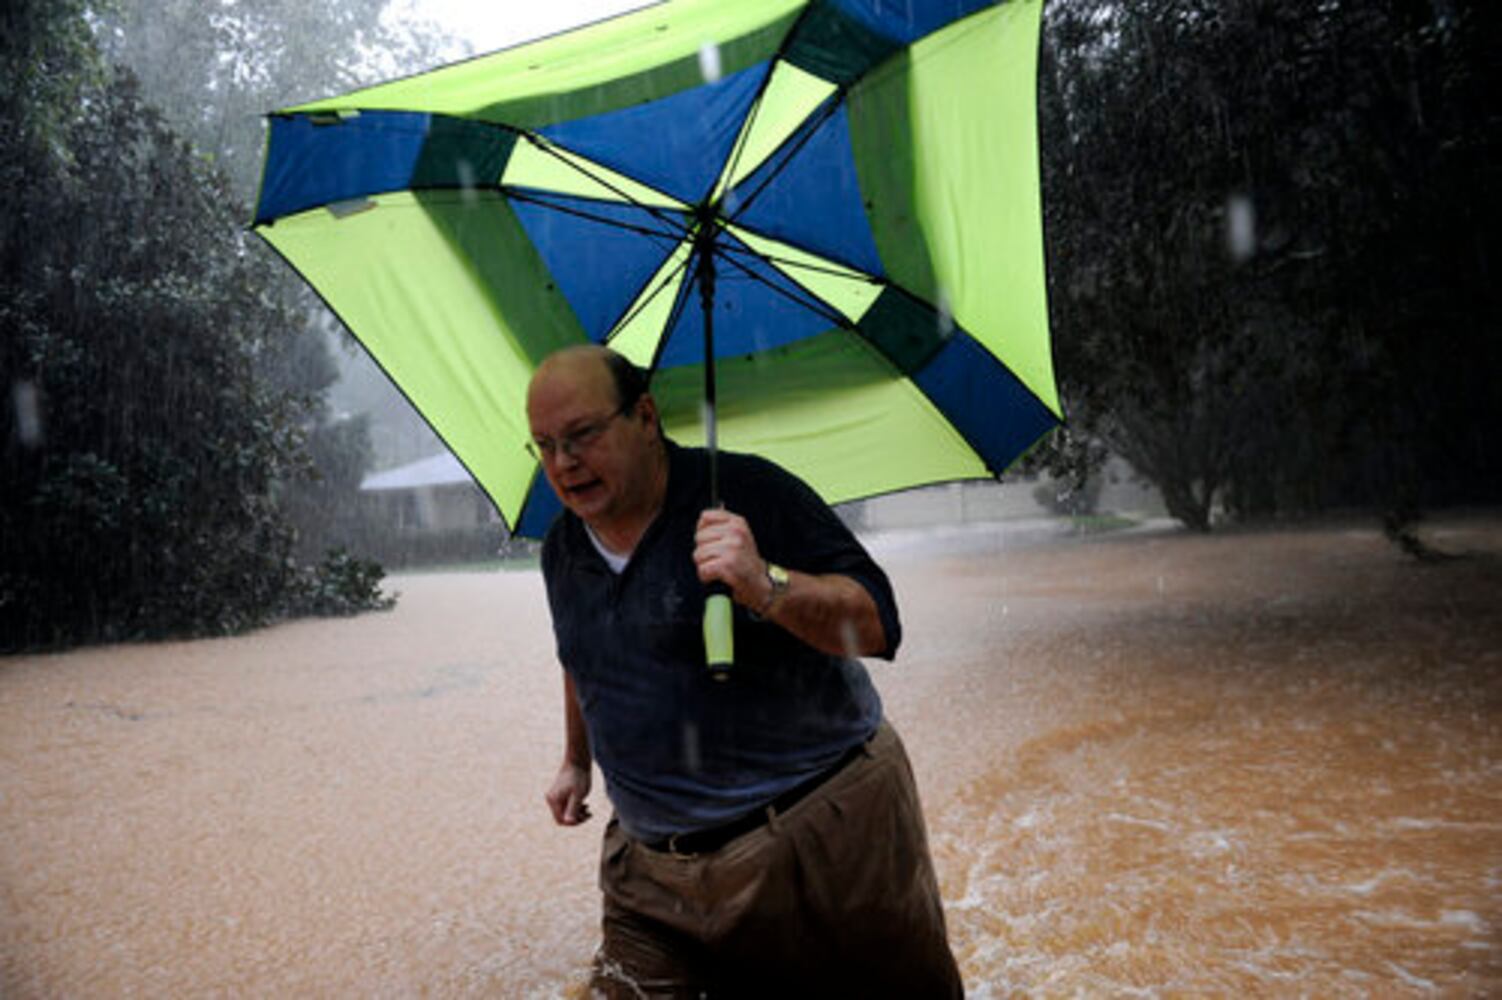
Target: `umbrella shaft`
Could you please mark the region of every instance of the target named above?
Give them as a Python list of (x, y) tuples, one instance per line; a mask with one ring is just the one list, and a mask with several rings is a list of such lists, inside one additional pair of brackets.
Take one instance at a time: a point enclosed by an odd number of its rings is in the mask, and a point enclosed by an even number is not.
[(710, 507), (718, 507), (720, 503), (718, 476), (717, 404), (716, 387), (713, 311), (715, 275), (714, 260), (714, 237), (716, 229), (712, 222), (703, 222), (700, 227), (697, 238), (699, 287), (704, 331), (704, 411), (705, 441), (709, 464)]

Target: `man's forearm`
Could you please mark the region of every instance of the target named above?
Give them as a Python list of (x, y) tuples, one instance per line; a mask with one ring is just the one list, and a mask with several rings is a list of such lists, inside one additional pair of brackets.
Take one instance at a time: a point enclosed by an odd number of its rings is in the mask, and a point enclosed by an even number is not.
[(587, 769), (593, 764), (588, 735), (574, 682), (565, 670), (564, 677), (565, 751), (565, 761), (579, 767)]
[(817, 575), (788, 571), (788, 586), (779, 593), (773, 586), (769, 563), (762, 557), (746, 518), (722, 508), (703, 510), (696, 528), (694, 558), (701, 582), (718, 581), (728, 585), (736, 602), (777, 624), (816, 649), (834, 655), (859, 656), (887, 654), (890, 645), (875, 601), (870, 592), (852, 577), (836, 574)]
[(764, 617), (786, 629), (803, 641), (826, 653), (849, 656), (872, 656), (886, 652), (888, 643), (876, 604), (868, 591), (852, 578), (840, 575), (812, 575), (789, 570), (789, 584), (785, 592), (766, 603), (772, 596), (770, 583), (760, 606)]

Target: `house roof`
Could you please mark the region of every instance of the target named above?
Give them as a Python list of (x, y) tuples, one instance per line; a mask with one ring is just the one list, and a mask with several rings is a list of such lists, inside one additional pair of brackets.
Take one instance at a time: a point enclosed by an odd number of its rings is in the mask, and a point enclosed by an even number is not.
[(444, 452), (399, 467), (367, 475), (362, 481), (360, 487), (362, 491), (378, 492), (472, 483), (472, 477), (451, 453)]

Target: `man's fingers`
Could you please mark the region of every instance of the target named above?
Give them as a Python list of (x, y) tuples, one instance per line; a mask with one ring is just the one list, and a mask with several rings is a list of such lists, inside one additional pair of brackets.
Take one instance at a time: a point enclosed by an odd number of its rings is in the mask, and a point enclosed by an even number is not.
[(729, 523), (738, 516), (723, 508), (709, 508), (702, 511), (699, 518), (699, 527), (717, 526)]
[(749, 526), (743, 518), (731, 512), (719, 509), (702, 511), (696, 530), (696, 540), (701, 542), (737, 538), (749, 538)]
[(712, 509), (701, 512), (695, 536), (694, 562), (699, 580), (704, 583), (720, 582), (729, 587), (735, 599), (744, 604), (760, 579), (764, 564), (749, 524), (743, 517), (726, 510)]
[(565, 811), (564, 825), (578, 825), (588, 820), (591, 814), (589, 807), (580, 796), (570, 794)]
[(557, 825), (568, 826), (576, 825), (590, 819), (591, 812), (586, 800), (588, 784), (581, 785), (561, 774), (559, 779), (545, 795), (545, 800)]

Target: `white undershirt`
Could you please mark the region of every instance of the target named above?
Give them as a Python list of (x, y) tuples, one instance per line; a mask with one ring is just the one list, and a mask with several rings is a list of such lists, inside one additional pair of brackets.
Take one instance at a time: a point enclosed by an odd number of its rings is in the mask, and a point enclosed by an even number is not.
[(586, 522), (584, 526), (591, 542), (613, 572), (618, 575), (622, 572), (629, 560), (630, 554), (621, 555), (608, 548)]

